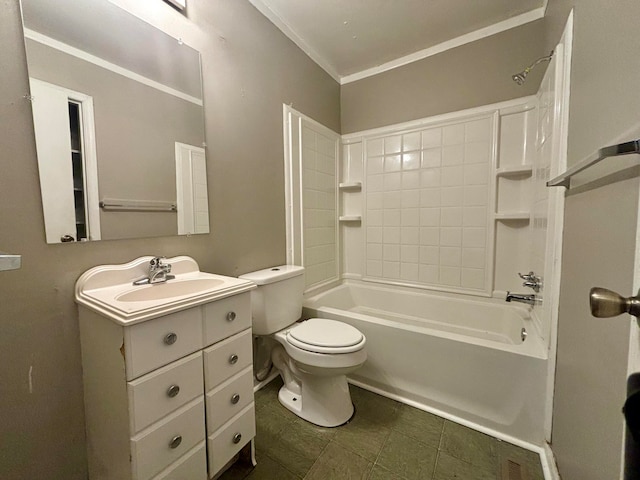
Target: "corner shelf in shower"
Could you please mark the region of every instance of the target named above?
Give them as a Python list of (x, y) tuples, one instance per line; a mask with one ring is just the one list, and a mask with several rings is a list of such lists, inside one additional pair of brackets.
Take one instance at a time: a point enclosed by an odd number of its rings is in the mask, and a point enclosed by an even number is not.
[(359, 182), (345, 182), (339, 183), (338, 188), (339, 186), (339, 190), (344, 191), (361, 191), (362, 187), (362, 182), (357, 181)]
[(501, 212), (495, 214), (495, 220), (500, 221), (509, 221), (513, 220), (522, 221), (529, 221), (530, 217), (530, 213), (523, 211), (516, 212)]
[(501, 167), (496, 170), (496, 177), (507, 177), (530, 176), (532, 173), (532, 164), (526, 164), (524, 165), (517, 165)]
[(342, 215), (344, 216), (339, 216), (338, 220), (342, 223), (349, 222), (356, 223), (360, 223), (362, 219), (360, 215)]

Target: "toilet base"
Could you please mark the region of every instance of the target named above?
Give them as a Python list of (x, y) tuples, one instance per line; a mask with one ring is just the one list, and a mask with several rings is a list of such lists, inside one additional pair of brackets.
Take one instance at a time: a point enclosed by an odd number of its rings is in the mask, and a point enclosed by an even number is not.
[(351, 400), (348, 383), (344, 374), (331, 377), (318, 377), (303, 374), (301, 379), (302, 394), (298, 394), (289, 390), (285, 383), (279, 391), (278, 398), (282, 405), (296, 415), (316, 425), (324, 427), (334, 427), (342, 425), (350, 420), (354, 413), (354, 407)]

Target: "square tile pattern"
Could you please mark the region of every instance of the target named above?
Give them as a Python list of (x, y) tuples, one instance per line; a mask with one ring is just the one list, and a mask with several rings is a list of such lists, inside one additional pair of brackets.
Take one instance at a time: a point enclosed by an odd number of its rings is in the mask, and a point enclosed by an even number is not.
[(486, 279), (490, 249), (486, 244), (489, 216), (489, 190), (492, 167), (492, 118), (486, 116), (458, 123), (402, 134), (390, 135), (366, 140), (366, 154), (365, 265), (367, 277), (403, 283), (450, 287), (459, 290), (482, 291), (487, 290)]
[(282, 383), (278, 378), (256, 393), (256, 454), (258, 465), (254, 468), (239, 460), (222, 476), (220, 480), (326, 480), (337, 479), (402, 480), (502, 480), (505, 464), (509, 461), (520, 465), (522, 480), (544, 480), (539, 455), (431, 414), (350, 385), (356, 414), (350, 422), (338, 428), (324, 428), (313, 425), (297, 417), (280, 405), (276, 395)]
[(336, 221), (337, 210), (336, 199), (336, 180), (337, 148), (336, 141), (325, 136), (308, 126), (303, 126), (302, 133), (302, 185), (304, 229), (303, 244), (306, 287), (337, 278), (337, 258)]

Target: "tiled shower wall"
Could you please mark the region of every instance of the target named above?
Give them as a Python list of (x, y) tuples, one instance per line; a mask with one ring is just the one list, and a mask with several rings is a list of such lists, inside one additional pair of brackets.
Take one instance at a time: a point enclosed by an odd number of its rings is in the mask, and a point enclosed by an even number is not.
[(337, 247), (336, 218), (337, 214), (336, 197), (337, 139), (329, 137), (307, 122), (302, 123), (302, 186), (303, 226), (303, 255), (305, 270), (306, 287), (337, 279), (338, 274), (337, 263)]
[(364, 266), (364, 278), (457, 291), (489, 292), (491, 288), (489, 272), (491, 257), (489, 241), (493, 206), (491, 196), (492, 170), (495, 160), (494, 115), (489, 114), (462, 121), (408, 132), (365, 139), (365, 186), (364, 235), (365, 239)]

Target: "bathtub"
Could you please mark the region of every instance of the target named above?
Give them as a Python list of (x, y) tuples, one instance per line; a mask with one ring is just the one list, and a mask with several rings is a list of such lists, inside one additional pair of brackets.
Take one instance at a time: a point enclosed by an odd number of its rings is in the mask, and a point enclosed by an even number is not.
[(547, 350), (526, 306), (515, 306), (502, 301), (457, 295), (437, 294), (401, 287), (381, 286), (364, 282), (348, 281), (342, 285), (304, 299), (304, 316), (339, 320), (358, 328), (366, 337), (368, 358), (364, 366), (348, 378), (350, 382), (516, 443), (540, 446), (544, 443), (544, 417), (547, 364)]

